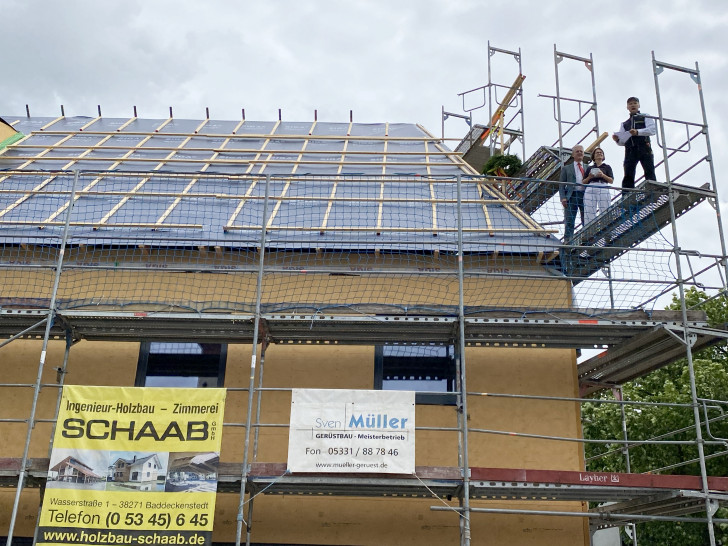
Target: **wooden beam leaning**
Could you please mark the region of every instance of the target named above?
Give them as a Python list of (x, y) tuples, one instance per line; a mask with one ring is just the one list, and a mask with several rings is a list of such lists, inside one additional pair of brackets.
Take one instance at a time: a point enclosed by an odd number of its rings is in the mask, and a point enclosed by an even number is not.
[(585, 153), (590, 154), (607, 138), (608, 134), (608, 132), (603, 132), (594, 142), (584, 149)]
[[(505, 111), (513, 100), (516, 94), (522, 85), (525, 78), (524, 74), (519, 74), (515, 79), (512, 85), (498, 106), (490, 121), (490, 125), (483, 133), (480, 138), (481, 142), (490, 136), (494, 128), (498, 127), (504, 115)], [(501, 154), (504, 150), (502, 146)], [(501, 140), (502, 138), (502, 130), (501, 132)]]

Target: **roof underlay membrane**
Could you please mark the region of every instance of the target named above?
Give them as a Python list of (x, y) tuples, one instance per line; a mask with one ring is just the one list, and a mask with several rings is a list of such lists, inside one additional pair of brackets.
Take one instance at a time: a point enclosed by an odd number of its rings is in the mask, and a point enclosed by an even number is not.
[[(247, 247), (258, 244), (265, 214), (267, 247), (406, 251), (436, 249), (453, 253), (457, 247), (457, 180), (460, 176), (463, 246), (466, 251), (528, 254), (555, 251), (560, 241), (519, 209), (496, 188), (480, 179), (464, 161), (419, 125), (402, 123), (355, 123), (114, 118), (64, 117), (54, 118), (1, 115), (9, 125), (26, 136), (0, 152), (0, 239), (7, 243), (52, 244), (62, 231), (73, 189), (74, 194), (69, 243), (73, 244)], [(81, 171), (75, 187), (73, 171)]]

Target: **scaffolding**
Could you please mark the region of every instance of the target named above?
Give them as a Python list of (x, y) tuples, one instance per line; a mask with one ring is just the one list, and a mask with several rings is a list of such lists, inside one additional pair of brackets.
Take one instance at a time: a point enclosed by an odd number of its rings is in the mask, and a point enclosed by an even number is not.
[[(471, 129), (454, 151), (463, 154), (463, 159), (480, 174), (491, 156), (508, 153), (515, 142), (521, 141), (521, 157), (525, 159), (525, 118), (523, 102), (523, 84), (525, 77), (522, 70), (522, 61), (521, 50), (514, 51), (493, 47), (488, 41), (488, 61), (487, 65), (488, 81), (486, 85), (477, 87), (458, 94), (462, 102), (462, 110), (467, 115), (443, 111), (442, 126), (442, 137), (445, 138), (444, 123), (449, 117), (464, 117)], [(507, 84), (500, 78), (496, 79), (493, 73), (499, 71), (493, 67), (493, 59), (493, 57), (515, 60), (517, 71), (512, 82)], [(472, 117), (474, 112), (488, 105), (488, 125), (479, 124), (473, 125)], [(510, 110), (516, 110), (511, 115)]]
[[(591, 529), (653, 521), (704, 522), (714, 546), (715, 509), (728, 504), (728, 478), (708, 476), (706, 459), (725, 455), (726, 440), (711, 433), (710, 425), (722, 421), (726, 403), (697, 395), (692, 354), (728, 338), (727, 330), (709, 325), (704, 311), (687, 308), (685, 290), (695, 287), (716, 298), (726, 294), (726, 255), (699, 70), (666, 64), (652, 57), (665, 182), (643, 182), (568, 241), (557, 238), (561, 210), (552, 198), (560, 184), (550, 176), (512, 178), (544, 193), (530, 202), (501, 191), (501, 180), (480, 176), (437, 138), (416, 126), (262, 122), (199, 120), (117, 120), (101, 118), (8, 119), (27, 136), (13, 141), (0, 157), (0, 267), (4, 280), (0, 293), (0, 350), (20, 339), (42, 340), (35, 382), (2, 384), (3, 388), (32, 390), (33, 401), (28, 416), (0, 418), (0, 426), (26, 426), (25, 441), (21, 457), (0, 459), (0, 482), (16, 489), (7, 542), (11, 546), (22, 489), (44, 486), (49, 460), (29, 456), (36, 423), (52, 424), (54, 419), (38, 416), (37, 402), (42, 389), (61, 391), (73, 345), (79, 341), (188, 341), (251, 344), (249, 384), (232, 389), (248, 394), (246, 413), (224, 427), (244, 429), (243, 460), (220, 465), (220, 491), (240, 493), (236, 543), (251, 543), (254, 502), (259, 495), (330, 495), (425, 498), (443, 501), (431, 510), (446, 510), (459, 519), (461, 544), (471, 544), (471, 519), (482, 513), (589, 518)], [(457, 406), (451, 426), (418, 425), (417, 430), (457, 436), (457, 466), (417, 466), (415, 476), (291, 475), (284, 464), (258, 461), (260, 431), (288, 424), (261, 421), (263, 399), (291, 390), (265, 386), (265, 352), (271, 344), (457, 346)], [(469, 347), (605, 349), (603, 354), (578, 364), (580, 398), (470, 391), (465, 353)], [(483, 398), (571, 404), (614, 404), (622, 410), (623, 437), (596, 440), (486, 428), (465, 419), (469, 402)], [(685, 357), (691, 385), (690, 404), (662, 404), (693, 415), (693, 439), (629, 438), (623, 408), (650, 404), (584, 396), (611, 389)], [(627, 455), (626, 473), (481, 467), (469, 462), (469, 439), (480, 435), (619, 446)], [(700, 476), (637, 474), (629, 470), (629, 449), (665, 445), (696, 446)], [(667, 71), (688, 75), (698, 87), (702, 118), (696, 122), (668, 118), (662, 107), (659, 77)], [(678, 236), (678, 217), (705, 203), (714, 208), (721, 249), (715, 253), (683, 249)], [(492, 508), (475, 503), (484, 500), (609, 502), (583, 511)], [(66, 342), (55, 384), (43, 382), (49, 341)], [(593, 61), (554, 50), (557, 82), (555, 113), (559, 125), (558, 162), (563, 158), (558, 65), (565, 58), (587, 63), (593, 80)], [(674, 155), (685, 152), (700, 158), (674, 178), (669, 174)], [(655, 310), (658, 300), (677, 289), (679, 311)], [(666, 123), (685, 128), (687, 142), (671, 143)], [(584, 115), (593, 112), (597, 136), (596, 94)], [(707, 168), (709, 183), (690, 173)], [(696, 151), (698, 137), (703, 137), (706, 152)], [(674, 181), (698, 179), (702, 186)]]

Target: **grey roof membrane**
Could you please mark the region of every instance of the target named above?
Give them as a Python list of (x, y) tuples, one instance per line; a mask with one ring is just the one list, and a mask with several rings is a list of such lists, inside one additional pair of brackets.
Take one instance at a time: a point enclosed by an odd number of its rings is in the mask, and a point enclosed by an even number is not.
[(553, 250), (559, 243), (514, 206), (496, 202), (504, 196), (479, 183), (466, 164), (421, 127), (413, 124), (243, 121), (80, 117), (43, 118), (0, 115), (26, 138), (0, 151), (0, 240), (9, 243), (56, 244), (63, 226), (74, 180), (72, 171), (80, 171), (70, 228), (70, 243), (87, 244), (244, 247), (259, 244), (264, 211), (266, 175), (270, 175), (267, 244), (287, 248), (430, 250), (454, 251), (457, 238), (457, 176), (463, 177), (461, 196), (465, 247), (468, 251), (529, 253)]

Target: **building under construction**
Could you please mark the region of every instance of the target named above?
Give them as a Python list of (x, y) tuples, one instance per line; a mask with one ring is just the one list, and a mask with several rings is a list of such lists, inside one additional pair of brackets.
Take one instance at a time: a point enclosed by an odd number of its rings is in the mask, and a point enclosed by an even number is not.
[[(560, 92), (559, 69), (571, 61), (587, 66), (593, 85), (594, 61), (555, 50), (557, 139), (526, 156), (520, 53), (489, 47), (489, 55), (514, 59), (514, 73), (503, 82), (490, 73), (482, 92), (489, 120), (474, 125), (472, 112), (442, 113), (469, 122), (468, 134), (455, 147), (417, 124), (391, 123), (261, 121), (197, 119), (125, 117), (40, 117), (0, 112), (0, 362), (1, 375), (0, 532), (13, 544), (25, 544), (34, 536), (47, 480), (62, 470), (49, 467), (49, 448), (62, 385), (223, 387), (227, 390), (213, 539), (215, 543), (344, 545), (417, 544), (590, 544), (597, 530), (656, 521), (703, 522), (714, 545), (715, 508), (728, 500), (728, 478), (708, 476), (705, 451), (726, 445), (705, 426), (726, 410), (726, 402), (701, 398), (693, 385), (690, 405), (674, 405), (694, 417), (691, 445), (698, 447), (700, 476), (591, 472), (584, 453), (580, 408), (590, 394), (613, 389), (682, 358), (693, 377), (692, 353), (725, 340), (727, 331), (709, 327), (704, 311), (686, 307), (684, 290), (698, 286), (712, 298), (725, 294), (726, 255), (699, 70), (653, 60), (658, 133), (654, 147), (659, 181), (639, 181), (634, 191), (614, 191), (610, 207), (563, 241), (563, 209), (558, 201), (559, 173), (577, 143), (590, 152), (606, 137), (599, 129), (595, 85), (587, 99), (568, 98)], [(416, 471), (412, 475), (296, 473), (288, 471), (287, 446), (292, 389), (416, 390)], [(719, 241), (720, 251), (681, 245), (678, 218), (695, 207), (714, 217), (712, 241)], [(662, 99), (666, 74), (685, 80), (702, 115), (697, 119), (675, 119)], [(515, 177), (481, 175), (487, 158), (520, 146), (525, 162)], [(624, 437), (597, 440), (629, 453), (629, 446), (671, 444), (671, 439), (631, 438), (627, 422)], [(210, 456), (186, 461), (185, 472), (197, 479), (209, 473)], [(680, 310), (656, 309), (670, 293), (680, 297)], [(581, 349), (601, 349), (601, 354), (577, 362)], [(568, 105), (578, 105), (578, 118), (566, 119)], [(631, 402), (618, 397), (601, 402), (627, 406)]]

